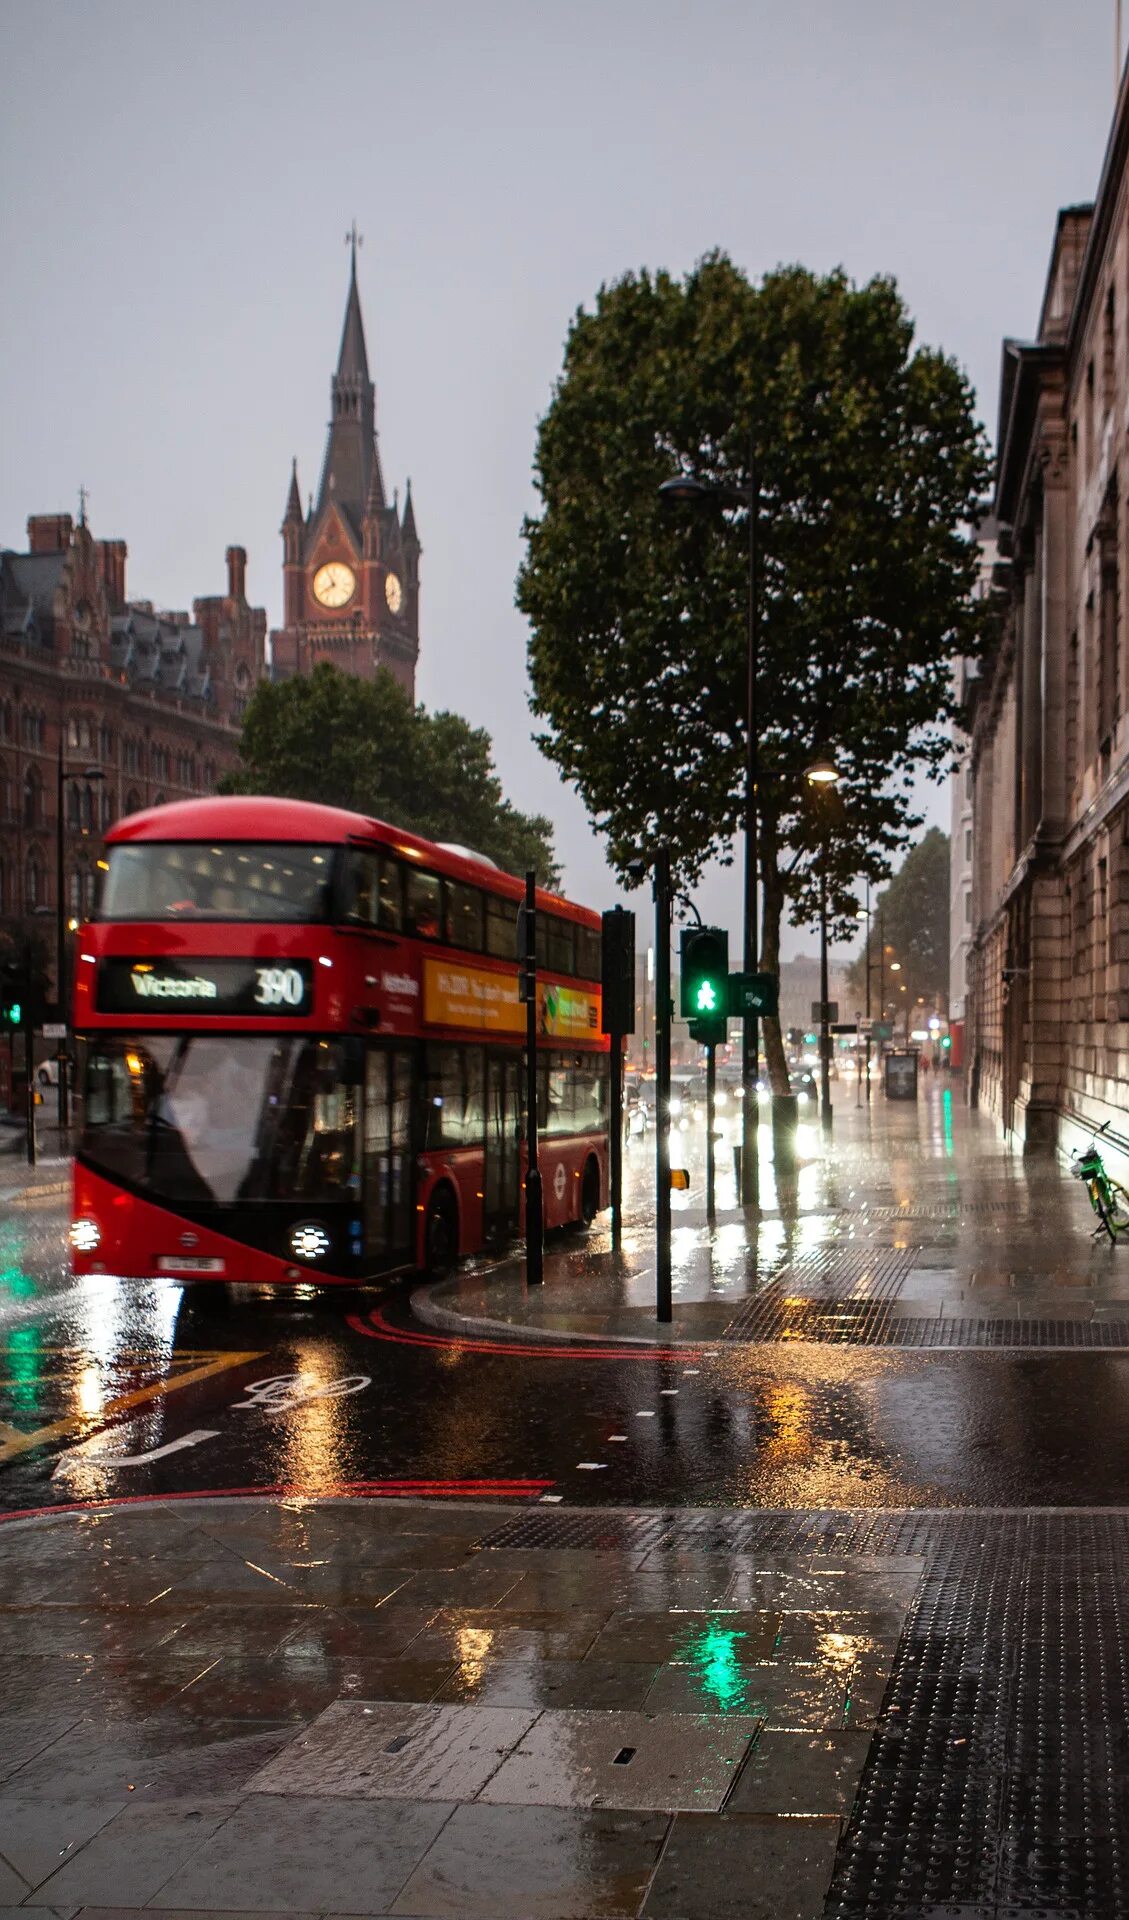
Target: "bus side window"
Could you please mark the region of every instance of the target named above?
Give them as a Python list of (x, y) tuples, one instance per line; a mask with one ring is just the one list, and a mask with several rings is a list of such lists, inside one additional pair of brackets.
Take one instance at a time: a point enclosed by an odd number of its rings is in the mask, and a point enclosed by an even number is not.
[(492, 956), (512, 961), (517, 957), (516, 941), (517, 937), (516, 929), (517, 911), (515, 902), (489, 894), (486, 901), (486, 935), (485, 950)]
[(483, 895), (476, 889), (451, 880), (445, 883), (447, 940), (452, 945), (468, 951), (479, 952), (483, 951)]
[(439, 939), (441, 935), (441, 883), (438, 875), (412, 868), (408, 870), (406, 880), (406, 930), (424, 938)]
[(378, 925), (386, 931), (401, 932), (404, 924), (403, 901), (403, 870), (400, 863), (388, 856), (383, 856), (380, 861), (378, 892)]
[(593, 929), (584, 927), (576, 927), (577, 953), (577, 972), (582, 979), (597, 981), (601, 980), (601, 935)]
[(572, 923), (556, 915), (548, 915), (548, 966), (553, 971), (570, 975), (575, 973), (575, 953)]
[(345, 920), (356, 924), (375, 925), (377, 915), (378, 863), (374, 854), (354, 850), (349, 853), (346, 879), (344, 915)]

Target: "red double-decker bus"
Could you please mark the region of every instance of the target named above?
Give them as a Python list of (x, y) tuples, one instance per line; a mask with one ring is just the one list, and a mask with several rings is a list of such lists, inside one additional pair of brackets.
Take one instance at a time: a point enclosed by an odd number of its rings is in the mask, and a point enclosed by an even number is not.
[[(515, 921), (524, 886), (483, 859), (341, 810), (289, 800), (246, 797), (169, 804), (122, 820), (107, 837), (97, 911), (78, 937), (74, 1014), (83, 1096), (71, 1235), (74, 1270), (218, 1283), (358, 1282), (401, 1269), (449, 1270), (460, 1256), (506, 1239), (523, 1221), (525, 1006), (519, 1001)], [(608, 1041), (601, 1033), (599, 915), (545, 892), (538, 894), (539, 1124), (547, 1226), (589, 1222), (607, 1200)]]

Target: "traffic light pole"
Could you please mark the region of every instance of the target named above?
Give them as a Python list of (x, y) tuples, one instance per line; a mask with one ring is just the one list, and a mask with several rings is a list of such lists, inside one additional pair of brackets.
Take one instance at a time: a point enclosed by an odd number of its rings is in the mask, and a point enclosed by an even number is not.
[(24, 1055), (26, 1086), (25, 1106), (26, 1158), (28, 1166), (34, 1167), (37, 1163), (37, 1147), (35, 1121), (35, 1089), (33, 1059), (33, 1022), (30, 1004), (25, 1003), (22, 1009), (23, 1019)]
[(671, 874), (669, 849), (663, 845), (656, 853), (653, 884), (656, 920), (655, 1042), (656, 1076), (656, 1319), (663, 1324), (672, 1321), (671, 1213), (670, 1163), (671, 999)]
[(707, 1048), (707, 1135), (706, 1158), (706, 1203), (707, 1221), (712, 1226), (715, 1220), (715, 1185), (716, 1167), (715, 1144), (716, 1066), (716, 1048), (711, 1043)]
[(542, 1183), (538, 1159), (537, 989), (536, 944), (536, 876), (532, 869), (526, 875), (524, 914), (525, 949), (524, 962), (526, 1005), (526, 1092), (527, 1114), (526, 1235), (526, 1266), (528, 1283), (537, 1284), (543, 1282), (543, 1206)]
[(829, 975), (828, 968), (826, 857), (821, 864), (820, 889), (820, 1030), (819, 1034), (821, 1127), (824, 1134), (832, 1132), (832, 1114), (830, 1092)]
[[(758, 753), (757, 683), (759, 659), (758, 532), (760, 501), (755, 438), (750, 434), (749, 461), (747, 643), (746, 676), (745, 855), (743, 969), (749, 978), (756, 972), (758, 952), (757, 895), (758, 841), (757, 797)], [(759, 1106), (757, 1092), (759, 1033), (757, 1012), (746, 1010), (743, 1022), (742, 1059), (743, 1114), (742, 1118), (741, 1201), (746, 1207), (759, 1205)]]

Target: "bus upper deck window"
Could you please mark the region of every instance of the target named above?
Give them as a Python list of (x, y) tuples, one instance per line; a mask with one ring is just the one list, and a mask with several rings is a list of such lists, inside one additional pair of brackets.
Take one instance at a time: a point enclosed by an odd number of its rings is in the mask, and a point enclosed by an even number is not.
[(378, 925), (387, 931), (402, 932), (404, 923), (403, 904), (403, 870), (399, 862), (385, 855), (380, 862)]
[(413, 869), (408, 871), (406, 885), (407, 929), (421, 937), (437, 939), (441, 936), (441, 883), (438, 875)]

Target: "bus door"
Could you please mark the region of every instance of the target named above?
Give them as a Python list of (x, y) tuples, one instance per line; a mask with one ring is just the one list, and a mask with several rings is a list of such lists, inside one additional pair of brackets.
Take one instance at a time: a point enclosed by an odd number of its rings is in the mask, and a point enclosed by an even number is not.
[(520, 1203), (520, 1146), (523, 1111), (521, 1096), (521, 1056), (496, 1053), (488, 1048), (486, 1059), (486, 1134), (484, 1184), (484, 1224), (488, 1235), (507, 1235), (517, 1231)]
[(411, 1115), (412, 1111), (412, 1048), (371, 1044), (367, 1053), (364, 1120), (364, 1207), (366, 1259), (373, 1268), (401, 1265), (411, 1261), (413, 1232)]

